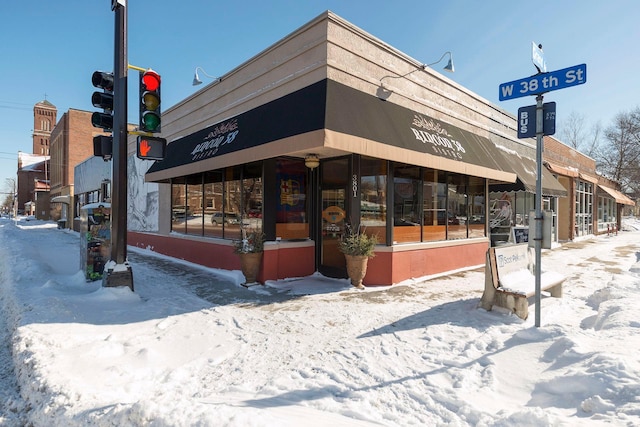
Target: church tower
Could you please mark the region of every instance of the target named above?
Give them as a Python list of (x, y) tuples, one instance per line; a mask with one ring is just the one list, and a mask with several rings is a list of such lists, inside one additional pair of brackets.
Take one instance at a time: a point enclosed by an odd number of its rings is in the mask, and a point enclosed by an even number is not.
[(55, 106), (45, 99), (45, 100), (35, 104), (34, 109), (33, 145), (32, 154), (37, 155), (50, 156), (50, 137), (52, 129), (56, 124), (57, 114), (57, 110)]

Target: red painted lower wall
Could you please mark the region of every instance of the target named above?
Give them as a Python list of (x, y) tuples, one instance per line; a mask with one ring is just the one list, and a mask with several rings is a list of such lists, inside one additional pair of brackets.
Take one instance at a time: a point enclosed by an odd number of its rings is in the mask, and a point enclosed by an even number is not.
[(385, 285), (396, 284), (409, 279), (438, 274), (484, 264), (486, 252), (489, 246), (488, 242), (477, 243), (433, 248), (428, 248), (405, 251), (387, 252), (376, 252), (376, 256), (369, 260), (367, 271), (364, 281), (364, 285)]
[[(364, 285), (393, 285), (409, 279), (438, 274), (484, 264), (488, 242), (477, 243), (402, 251), (376, 252), (376, 256), (370, 259), (364, 281)], [(240, 259), (233, 251), (233, 246), (219, 244), (213, 241), (209, 242), (177, 237), (134, 232), (128, 232), (128, 244), (140, 248), (148, 249), (155, 252), (209, 267), (230, 270), (240, 270)], [(312, 246), (294, 247), (279, 246), (265, 249), (258, 281), (275, 280), (308, 276), (315, 272), (315, 248)]]
[[(132, 246), (150, 250), (154, 252), (208, 267), (230, 270), (240, 270), (240, 261), (238, 255), (234, 253), (233, 247), (229, 245), (221, 245), (214, 242), (202, 241), (184, 238), (128, 231), (127, 236), (127, 243)], [(314, 255), (314, 246), (306, 247), (281, 247), (265, 250), (259, 275), (257, 281), (275, 280), (288, 278), (309, 276), (315, 272)]]

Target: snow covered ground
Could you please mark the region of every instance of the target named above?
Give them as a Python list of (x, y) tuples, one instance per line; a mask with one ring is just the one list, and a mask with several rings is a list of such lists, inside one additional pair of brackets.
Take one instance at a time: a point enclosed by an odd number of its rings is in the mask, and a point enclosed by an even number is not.
[(126, 288), (102, 288), (100, 282), (86, 283), (79, 269), (79, 234), (60, 230), (53, 223), (0, 220), (0, 227), (0, 416), (0, 425), (66, 426), (439, 426), (559, 426), (640, 425), (640, 305), (640, 225), (628, 219), (625, 232), (566, 244), (543, 254), (543, 269), (565, 273), (564, 298), (542, 298), (541, 328), (535, 327), (533, 306), (526, 322), (498, 308), (490, 312), (477, 308), (485, 283), (482, 269), (361, 291), (342, 280), (331, 280), (318, 275), (248, 288), (240, 287), (241, 273), (208, 269), (131, 248), (128, 253), (133, 269), (135, 293)]

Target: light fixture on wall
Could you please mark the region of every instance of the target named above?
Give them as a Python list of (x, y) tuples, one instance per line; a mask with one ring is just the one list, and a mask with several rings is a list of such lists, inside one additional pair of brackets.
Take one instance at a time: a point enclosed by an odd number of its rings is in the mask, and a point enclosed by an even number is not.
[(445, 56), (449, 55), (449, 60), (447, 64), (443, 69), (446, 71), (454, 73), (453, 72), (455, 71), (453, 63), (452, 53), (450, 51), (446, 51), (438, 61), (428, 64), (424, 64), (421, 68), (425, 69), (430, 66), (433, 65), (440, 63), (445, 57)]
[(444, 70), (453, 73), (454, 69), (452, 53), (450, 51), (446, 51), (441, 57), (438, 61), (431, 63), (422, 65), (402, 75), (396, 76), (387, 75), (382, 77), (380, 80), (380, 85), (377, 90), (377, 97), (383, 100), (387, 100), (394, 90), (384, 86), (384, 79), (398, 79), (406, 77), (410, 74), (420, 69), (425, 70), (426, 68), (436, 64), (442, 61), (448, 54), (449, 60), (447, 64), (444, 68)]
[(197, 66), (194, 72), (194, 76), (192, 84), (194, 86), (199, 85), (203, 83), (199, 76), (198, 71), (199, 70), (207, 77), (214, 79), (214, 82), (218, 81), (222, 81), (220, 77), (214, 77), (207, 74), (202, 68), (202, 67)]
[(319, 166), (319, 157), (315, 154), (309, 154), (305, 156), (305, 166), (312, 170)]

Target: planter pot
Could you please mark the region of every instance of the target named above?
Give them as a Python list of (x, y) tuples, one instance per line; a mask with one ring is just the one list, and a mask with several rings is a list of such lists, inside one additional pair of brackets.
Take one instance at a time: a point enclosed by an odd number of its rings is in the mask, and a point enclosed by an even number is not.
[(262, 251), (257, 253), (253, 253), (239, 254), (241, 263), (241, 270), (246, 280), (244, 284), (255, 283), (259, 272), (262, 258)]
[(347, 270), (348, 275), (351, 281), (351, 284), (357, 288), (364, 289), (362, 282), (366, 274), (368, 261), (369, 257), (365, 256), (347, 255), (345, 254)]

